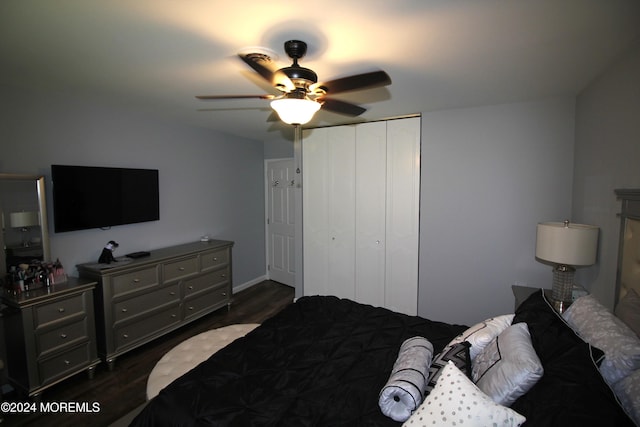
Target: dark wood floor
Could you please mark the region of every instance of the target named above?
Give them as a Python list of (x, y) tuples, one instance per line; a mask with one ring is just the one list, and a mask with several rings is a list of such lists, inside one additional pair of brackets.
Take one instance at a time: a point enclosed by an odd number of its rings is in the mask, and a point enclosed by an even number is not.
[[(90, 380), (82, 373), (46, 390), (42, 397), (42, 402), (98, 402), (100, 409), (98, 413), (82, 414), (78, 413), (70, 414), (5, 415), (3, 425), (10, 426), (89, 426), (108, 426), (146, 401), (146, 381), (149, 374), (159, 359), (169, 350), (186, 339), (205, 331), (236, 323), (260, 323), (272, 316), (294, 300), (294, 288), (271, 281), (265, 281), (234, 295), (234, 300), (230, 311), (221, 309), (182, 328), (117, 358), (113, 372), (108, 370), (103, 362), (97, 367), (94, 378)], [(14, 396), (4, 396), (5, 401), (16, 401)]]

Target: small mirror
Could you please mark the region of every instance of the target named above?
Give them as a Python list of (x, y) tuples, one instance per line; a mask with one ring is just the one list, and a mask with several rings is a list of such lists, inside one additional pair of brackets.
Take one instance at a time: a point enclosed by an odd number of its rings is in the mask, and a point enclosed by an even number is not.
[(21, 264), (30, 264), (33, 260), (50, 261), (50, 255), (44, 183), (44, 177), (32, 175), (0, 174), (0, 248), (4, 249), (0, 256), (0, 283), (4, 281), (12, 266), (16, 267)]

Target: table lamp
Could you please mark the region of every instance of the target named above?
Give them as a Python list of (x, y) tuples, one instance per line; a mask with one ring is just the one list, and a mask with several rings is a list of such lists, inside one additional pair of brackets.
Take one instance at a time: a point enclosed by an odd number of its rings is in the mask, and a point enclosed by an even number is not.
[(555, 309), (561, 313), (572, 303), (572, 292), (574, 284), (575, 267), (593, 265), (596, 260), (598, 233), (599, 228), (596, 226), (572, 223), (566, 220), (562, 222), (542, 222), (537, 225), (536, 248), (536, 258), (540, 260), (554, 264), (553, 275), (552, 298)]
[(27, 234), (29, 227), (34, 227), (40, 225), (39, 216), (38, 212), (33, 211), (31, 212), (16, 212), (10, 213), (10, 224), (12, 228), (20, 229), (22, 236), (22, 245), (26, 247), (30, 246), (30, 240)]

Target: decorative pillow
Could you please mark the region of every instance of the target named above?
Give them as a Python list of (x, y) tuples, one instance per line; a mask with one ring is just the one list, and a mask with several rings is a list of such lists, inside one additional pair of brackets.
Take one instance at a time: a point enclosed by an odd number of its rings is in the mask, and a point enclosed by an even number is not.
[(379, 405), (382, 413), (396, 421), (406, 421), (422, 401), (428, 378), (429, 368), (432, 362), (433, 346), (428, 340), (419, 336), (406, 339), (401, 345), (389, 379), (381, 391), (379, 397)]
[(602, 358), (602, 351), (584, 342), (567, 324), (546, 299), (543, 291), (538, 291), (532, 295), (517, 308), (513, 324), (527, 323), (533, 346), (543, 366), (545, 374), (529, 391), (514, 402), (511, 408), (527, 418), (527, 424), (538, 426), (570, 426), (591, 427), (614, 426), (630, 426), (634, 425), (618, 402), (611, 388), (607, 385), (599, 371), (596, 362)]
[(629, 289), (623, 298), (618, 303), (614, 312), (616, 316), (620, 319), (636, 333), (636, 335), (640, 337), (640, 297), (634, 289)]
[(425, 391), (425, 397), (433, 390), (442, 371), (446, 366), (448, 362), (454, 363), (456, 367), (470, 378), (471, 376), (471, 363), (469, 355), (469, 349), (470, 345), (466, 340), (446, 348), (434, 358), (429, 369), (429, 376)]
[(591, 295), (586, 295), (576, 300), (563, 314), (564, 319), (584, 340), (604, 351), (605, 357), (600, 367), (600, 371), (607, 382), (612, 385), (628, 375), (635, 370), (640, 369), (640, 339), (626, 324), (612, 314)]
[(462, 372), (450, 361), (445, 366), (439, 379), (434, 389), (408, 420), (404, 423), (402, 427), (441, 426), (505, 426), (521, 426), (527, 419), (513, 410), (495, 403), (491, 398), (486, 395)]
[(476, 358), (472, 365), (472, 378), (478, 387), (496, 402), (502, 405), (509, 406), (518, 398), (530, 390), (542, 376), (544, 371), (540, 361), (532, 345), (527, 323), (518, 323), (507, 328), (487, 346)]
[(623, 407), (629, 416), (633, 419), (636, 424), (640, 426), (640, 370), (636, 370), (630, 375), (616, 383), (613, 388)]
[(449, 347), (461, 342), (466, 341), (471, 344), (470, 353), (471, 362), (475, 359), (475, 358), (482, 350), (487, 345), (506, 328), (511, 325), (514, 314), (507, 314), (487, 319), (469, 328), (464, 332), (452, 340), (445, 348)]

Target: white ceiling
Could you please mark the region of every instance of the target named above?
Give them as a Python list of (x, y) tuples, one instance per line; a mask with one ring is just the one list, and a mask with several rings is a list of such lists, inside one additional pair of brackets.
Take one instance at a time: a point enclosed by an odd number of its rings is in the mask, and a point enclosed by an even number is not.
[[(393, 82), (389, 87), (343, 94), (340, 98), (369, 108), (362, 118), (373, 119), (444, 109), (576, 94), (640, 39), (640, 0), (325, 0), (321, 1), (241, 0), (2, 0), (0, 7), (0, 85), (23, 86), (55, 95), (62, 92), (101, 103), (160, 115), (163, 119), (216, 129), (224, 132), (260, 140), (291, 138), (291, 128), (269, 120), (271, 113), (267, 100), (198, 101), (194, 94), (264, 94), (271, 88), (235, 55), (250, 46), (273, 51), (282, 67), (291, 64), (283, 49), (284, 40), (298, 39), (308, 42), (309, 52), (300, 64), (316, 71), (321, 81), (382, 68), (388, 72)], [(354, 120), (322, 110), (310, 125), (342, 123)]]

